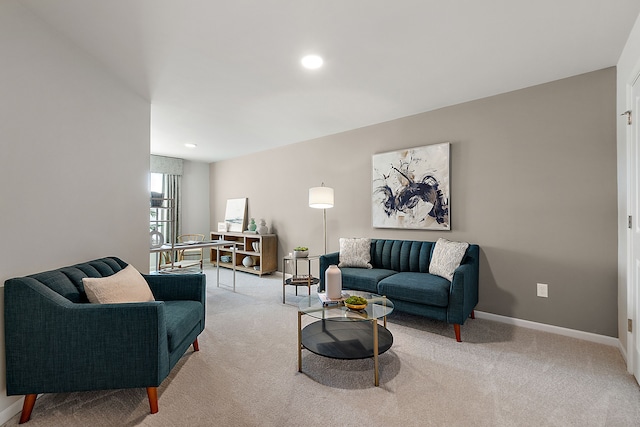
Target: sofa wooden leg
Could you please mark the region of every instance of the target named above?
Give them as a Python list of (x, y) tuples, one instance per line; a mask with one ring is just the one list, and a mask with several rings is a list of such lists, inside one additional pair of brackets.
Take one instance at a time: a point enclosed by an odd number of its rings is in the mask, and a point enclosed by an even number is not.
[(193, 346), (194, 352), (200, 351), (199, 350), (199, 346), (197, 338), (196, 338), (194, 342), (193, 341)]
[(20, 418), (19, 423), (21, 424), (25, 423), (29, 421), (37, 396), (37, 394), (26, 394), (24, 400), (23, 407)]
[(460, 331), (460, 324), (454, 324), (454, 329), (457, 342), (461, 342)]
[(147, 391), (150, 408), (150, 414), (154, 414), (158, 412), (158, 402), (157, 387), (147, 387), (146, 389)]
[(475, 319), (475, 312), (476, 311), (472, 310), (470, 315), (471, 319)]

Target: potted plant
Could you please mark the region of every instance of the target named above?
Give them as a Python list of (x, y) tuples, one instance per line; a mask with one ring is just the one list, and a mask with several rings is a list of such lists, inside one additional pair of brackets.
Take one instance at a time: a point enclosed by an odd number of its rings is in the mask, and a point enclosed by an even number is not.
[(308, 257), (309, 254), (308, 247), (300, 246), (293, 248), (293, 257), (296, 258), (304, 258)]

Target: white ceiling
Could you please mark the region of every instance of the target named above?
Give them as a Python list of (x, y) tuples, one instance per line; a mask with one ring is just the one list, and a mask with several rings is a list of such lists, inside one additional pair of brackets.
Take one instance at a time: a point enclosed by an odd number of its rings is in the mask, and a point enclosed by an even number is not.
[[(133, 89), (152, 103), (151, 153), (208, 162), (217, 161), (353, 129), (615, 65), (640, 10), (639, 0), (173, 0), (24, 0), (26, 6), (70, 40), (106, 65)], [(316, 71), (303, 70), (298, 63), (302, 55), (313, 52), (324, 56), (326, 66)], [(186, 141), (199, 145), (195, 150), (183, 147)]]

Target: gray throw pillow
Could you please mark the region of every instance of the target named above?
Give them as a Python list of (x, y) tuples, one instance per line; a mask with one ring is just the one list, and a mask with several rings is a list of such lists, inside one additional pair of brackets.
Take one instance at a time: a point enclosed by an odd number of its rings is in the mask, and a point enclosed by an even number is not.
[(429, 267), (429, 273), (445, 278), (452, 282), (455, 269), (459, 266), (464, 256), (469, 245), (469, 243), (463, 242), (453, 242), (443, 238), (438, 239), (434, 248)]
[(371, 241), (369, 238), (340, 238), (340, 246), (339, 263), (338, 267), (357, 267), (370, 269), (373, 267), (370, 263), (371, 257), (370, 253)]

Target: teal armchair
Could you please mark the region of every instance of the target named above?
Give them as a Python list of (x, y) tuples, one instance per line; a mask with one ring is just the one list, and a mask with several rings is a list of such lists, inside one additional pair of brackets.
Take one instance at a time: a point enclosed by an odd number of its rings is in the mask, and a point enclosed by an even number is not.
[(19, 278), (8, 279), (5, 284), (6, 395), (25, 395), (20, 423), (29, 421), (38, 394), (143, 387), (147, 390), (151, 414), (158, 411), (157, 388), (189, 347), (193, 345), (195, 351), (199, 351), (197, 337), (205, 327), (206, 278), (203, 274), (187, 275), (143, 275), (156, 299), (151, 302), (111, 304), (90, 304), (82, 283), (82, 277), (104, 277), (112, 275), (128, 265), (114, 256)]

